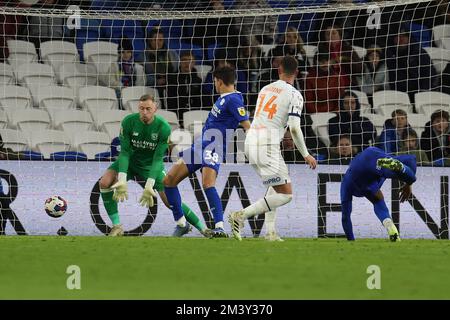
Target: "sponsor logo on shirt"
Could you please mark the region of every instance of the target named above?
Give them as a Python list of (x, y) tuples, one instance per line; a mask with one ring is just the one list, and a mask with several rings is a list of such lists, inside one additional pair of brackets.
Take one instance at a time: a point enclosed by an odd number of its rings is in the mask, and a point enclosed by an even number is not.
[(157, 140), (158, 138), (158, 133), (152, 133), (151, 138), (153, 140)]

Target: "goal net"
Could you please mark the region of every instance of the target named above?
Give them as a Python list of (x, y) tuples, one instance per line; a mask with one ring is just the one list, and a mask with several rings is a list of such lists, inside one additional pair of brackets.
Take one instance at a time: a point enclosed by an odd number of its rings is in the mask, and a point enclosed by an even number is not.
[[(236, 70), (236, 89), (241, 92), (251, 120), (254, 115), (259, 91), (265, 86), (279, 79), (278, 67), (283, 56), (294, 56), (298, 63), (298, 73), (292, 85), (302, 93), (304, 100), (301, 122), (309, 152), (320, 162), (316, 171), (308, 170), (287, 129), (279, 146), (289, 169), (294, 192), (293, 201), (279, 210), (276, 222), (278, 233), (283, 237), (343, 237), (339, 183), (354, 156), (373, 145), (392, 155), (415, 154), (418, 166), (412, 199), (399, 203), (400, 182), (387, 180), (381, 189), (391, 214), (403, 237), (420, 238), (448, 238), (448, 167), (450, 163), (450, 15), (447, 1), (398, 0), (390, 1), (263, 0), (159, 1), (115, 1), (5, 0), (0, 5), (0, 154), (1, 198), (0, 234), (73, 235), (100, 235), (110, 232), (111, 221), (104, 207), (98, 180), (120, 153), (119, 130), (124, 117), (138, 110), (140, 96), (148, 93), (156, 99), (159, 114), (170, 123), (172, 130), (165, 166), (168, 171), (178, 157), (199, 135), (213, 105), (219, 96), (214, 86), (213, 71), (222, 66), (230, 65)], [(232, 135), (216, 184), (226, 215), (253, 203), (265, 194), (266, 189), (244, 155), (245, 132), (240, 128)], [(170, 235), (175, 224), (170, 210), (158, 198), (158, 205), (147, 211), (138, 204), (144, 182), (129, 182), (129, 200), (119, 204), (119, 215), (127, 235)], [(197, 172), (179, 185), (181, 197), (211, 229), (215, 227), (202, 184), (201, 173)], [(371, 203), (363, 198), (354, 198), (352, 220), (356, 237), (386, 237), (385, 230), (373, 212)], [(57, 194), (68, 201), (67, 212), (59, 218), (49, 217), (44, 210), (44, 200)], [(265, 235), (264, 214), (245, 224), (244, 236), (249, 237)], [(187, 236), (200, 236), (195, 230)]]

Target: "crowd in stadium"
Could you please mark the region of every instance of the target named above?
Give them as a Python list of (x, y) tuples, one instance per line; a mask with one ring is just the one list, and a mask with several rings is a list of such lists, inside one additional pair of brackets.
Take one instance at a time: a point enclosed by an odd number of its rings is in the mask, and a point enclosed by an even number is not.
[[(379, 24), (369, 26), (370, 15), (365, 9), (350, 11), (334, 11), (283, 16), (279, 15), (190, 19), (185, 21), (142, 21), (82, 20), (80, 30), (69, 30), (63, 17), (35, 16), (0, 16), (0, 62), (9, 63), (8, 40), (15, 39), (34, 43), (39, 60), (43, 62), (41, 44), (50, 40), (62, 40), (74, 43), (82, 62), (84, 44), (93, 41), (108, 41), (118, 45), (117, 61), (103, 64), (103, 72), (97, 71), (97, 85), (113, 88), (118, 100), (118, 109), (125, 109), (122, 94), (125, 87), (144, 86), (154, 88), (159, 96), (161, 109), (175, 112), (182, 128), (185, 113), (194, 110), (209, 110), (215, 99), (212, 73), (215, 68), (225, 65), (232, 65), (237, 71), (237, 90), (243, 92), (249, 112), (254, 112), (258, 92), (264, 86), (278, 79), (277, 69), (281, 58), (286, 55), (296, 56), (299, 66), (295, 87), (301, 91), (305, 100), (302, 122), (308, 148), (321, 160), (330, 163), (348, 163), (354, 155), (368, 146), (375, 145), (392, 154), (415, 153), (420, 164), (450, 165), (450, 128), (449, 121), (450, 99), (450, 65), (432, 56), (433, 49), (450, 50), (445, 41), (439, 42), (434, 32), (435, 27), (449, 24), (448, 1), (431, 1), (430, 3), (382, 8)], [(307, 2), (254, 0), (236, 1), (211, 0), (196, 2), (197, 6), (210, 10), (270, 8), (271, 4), (291, 6)], [(74, 3), (84, 9), (111, 9), (132, 8), (129, 1), (75, 1), (43, 0), (34, 6), (44, 8), (65, 7)], [(299, 162), (303, 160), (287, 131), (282, 144), (286, 161)], [(183, 1), (140, 1), (141, 8), (153, 8), (157, 5), (183, 9)], [(422, 105), (419, 99), (429, 92), (442, 94), (436, 98), (440, 104), (439, 108)], [(322, 4), (328, 1), (308, 1), (308, 4)], [(18, 1), (8, 1), (9, 6), (20, 5)], [(0, 150), (0, 159), (5, 158), (6, 152)], [(12, 158), (18, 156), (9, 149)], [(346, 4), (353, 1), (334, 1)]]

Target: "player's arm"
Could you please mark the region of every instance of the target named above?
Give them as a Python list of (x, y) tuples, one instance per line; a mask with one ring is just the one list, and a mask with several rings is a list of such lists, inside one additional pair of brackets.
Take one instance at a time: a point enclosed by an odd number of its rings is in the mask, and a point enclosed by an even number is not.
[(131, 147), (130, 134), (129, 121), (126, 117), (122, 122), (119, 136), (121, 149), (118, 159), (119, 163), (118, 181), (113, 185), (111, 187), (114, 191), (113, 199), (116, 201), (120, 201), (122, 202), (126, 199), (128, 199), (127, 186), (127, 173), (129, 165), (129, 160), (132, 152)]
[(242, 126), (246, 133), (250, 128), (250, 126), (251, 124), (249, 120), (245, 120), (240, 122), (240, 126)]
[(300, 123), (300, 117), (301, 111), (303, 107), (303, 99), (300, 94), (294, 96), (291, 102), (290, 108), (290, 112), (288, 116), (288, 124), (294, 143), (307, 163), (311, 169), (315, 169), (317, 165), (316, 159), (310, 155), (307, 149)]
[(155, 181), (157, 177), (161, 172), (161, 166), (163, 163), (163, 159), (168, 149), (168, 143), (171, 132), (171, 127), (168, 125), (164, 126), (160, 132), (158, 141), (157, 145), (153, 154), (153, 158), (151, 164), (148, 178), (145, 185), (143, 193), (140, 199), (140, 203), (142, 206), (151, 207), (154, 205), (154, 199), (157, 195), (153, 188)]
[(227, 107), (234, 117), (244, 129), (246, 133), (248, 131), (250, 127), (249, 114), (248, 112), (243, 105), (243, 103), (237, 99), (232, 99), (229, 103)]

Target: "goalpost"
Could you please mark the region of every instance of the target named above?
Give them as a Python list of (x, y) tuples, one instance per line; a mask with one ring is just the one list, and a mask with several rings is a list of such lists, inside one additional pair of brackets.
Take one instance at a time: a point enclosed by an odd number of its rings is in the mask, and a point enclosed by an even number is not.
[[(160, 108), (159, 112), (172, 126), (171, 146), (166, 168), (170, 168), (179, 151), (187, 148), (198, 135), (216, 97), (211, 73), (217, 66), (228, 64), (236, 68), (236, 88), (243, 93), (247, 109), (253, 115), (259, 89), (278, 78), (277, 69), (281, 56), (294, 55), (300, 64), (295, 85), (305, 98), (302, 121), (308, 148), (319, 161), (319, 168), (313, 172), (306, 168), (288, 133), (282, 143), (283, 155), (288, 163), (294, 190), (294, 201), (277, 213), (277, 230), (282, 237), (338, 237), (343, 235), (340, 219), (339, 183), (352, 157), (366, 147), (376, 145), (392, 153), (413, 153), (418, 157), (418, 180), (413, 187), (414, 198), (406, 204), (399, 205), (397, 182), (386, 182), (382, 189), (394, 220), (405, 238), (448, 238), (448, 167), (450, 163), (450, 134), (448, 114), (450, 110), (450, 15), (446, 1), (403, 0), (383, 1), (268, 0), (162, 1), (26, 1), (6, 0), (0, 6), (0, 131), (4, 145), (0, 155), (1, 198), (0, 234), (81, 235), (100, 235), (108, 232), (111, 224), (102, 203), (97, 180), (117, 155), (120, 121), (129, 113), (136, 112), (140, 96), (147, 93), (155, 96)], [(262, 196), (265, 188), (243, 155), (244, 131), (238, 128), (219, 173), (217, 187), (227, 217), (228, 213), (248, 205)], [(158, 200), (158, 206), (147, 211), (138, 205), (142, 187), (130, 182), (130, 199), (118, 207), (127, 235), (169, 235), (175, 225), (170, 211)], [(386, 237), (369, 203), (358, 198), (353, 205), (353, 223), (356, 237)], [(213, 222), (201, 184), (201, 174), (180, 184), (181, 197), (211, 227)], [(68, 203), (68, 213), (57, 219), (45, 215), (44, 201), (52, 195), (62, 196)], [(259, 217), (246, 224), (244, 235), (250, 237), (264, 234), (264, 218)]]

